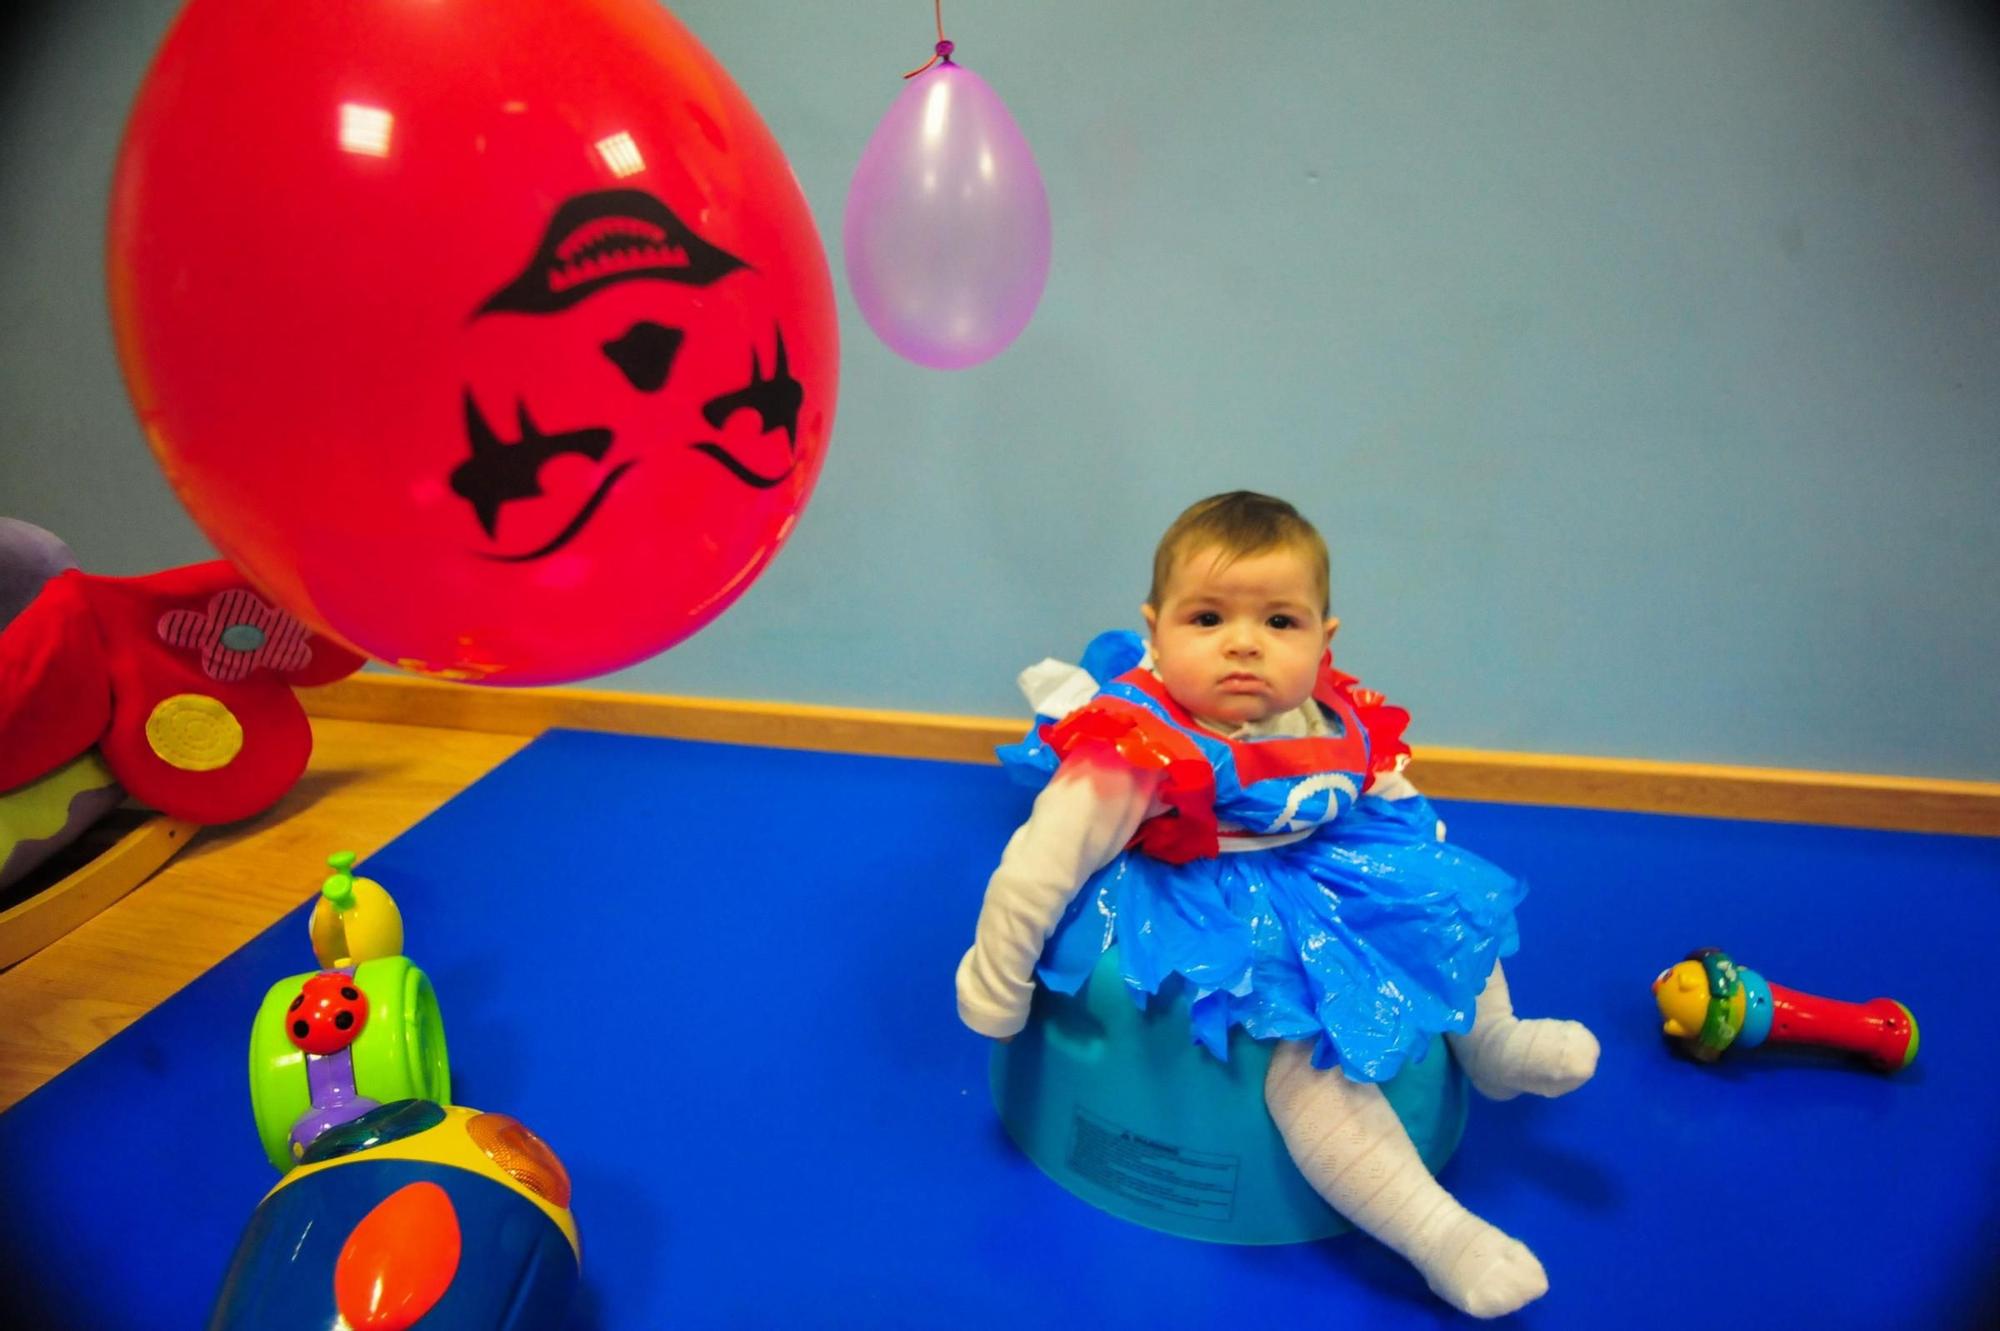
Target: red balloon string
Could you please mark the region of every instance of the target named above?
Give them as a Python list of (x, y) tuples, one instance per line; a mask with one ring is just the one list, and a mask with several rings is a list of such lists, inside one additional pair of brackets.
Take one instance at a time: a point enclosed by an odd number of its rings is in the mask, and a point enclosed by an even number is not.
[(917, 69), (908, 72), (903, 77), (907, 79), (926, 71), (941, 60), (948, 63), (955, 45), (944, 37), (941, 16), (941, 0), (934, 0), (934, 15), (936, 19), (938, 39), (932, 58)]

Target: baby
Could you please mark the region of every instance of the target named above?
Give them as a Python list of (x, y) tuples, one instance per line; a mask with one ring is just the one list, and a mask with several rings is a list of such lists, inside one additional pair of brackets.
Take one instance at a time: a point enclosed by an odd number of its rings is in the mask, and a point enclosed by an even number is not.
[(1244, 491), (1204, 499), (1179, 516), (1160, 541), (1143, 616), (1150, 639), (1097, 677), (1045, 663), (1022, 677), (1039, 714), (1061, 719), (1003, 757), (1047, 782), (988, 883), (973, 945), (956, 972), (959, 1015), (973, 1030), (1005, 1041), (1025, 1025), (1036, 981), (1074, 993), (1113, 944), (1127, 986), (1149, 996), (1185, 984), (1194, 1039), (1223, 1059), (1232, 1028), (1275, 1045), (1264, 1090), (1268, 1109), (1302, 1175), (1337, 1212), (1411, 1261), (1441, 1298), (1477, 1317), (1504, 1316), (1547, 1292), (1546, 1274), (1529, 1248), (1463, 1208), (1431, 1175), (1379, 1087), (1443, 1032), (1474, 1087), (1494, 1099), (1570, 1092), (1594, 1073), (1599, 1043), (1579, 1022), (1517, 1019), (1498, 960), (1517, 948), (1513, 910), (1526, 889), (1500, 868), (1446, 843), (1434, 811), (1403, 774), (1405, 713), (1331, 669), (1327, 550), (1319, 534), (1285, 501)]

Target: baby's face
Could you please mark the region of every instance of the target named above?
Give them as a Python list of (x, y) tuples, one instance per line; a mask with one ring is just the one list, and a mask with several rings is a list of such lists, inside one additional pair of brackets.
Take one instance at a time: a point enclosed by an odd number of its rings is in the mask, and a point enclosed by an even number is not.
[(1159, 605), (1143, 607), (1157, 667), (1171, 696), (1199, 719), (1225, 728), (1263, 720), (1301, 706), (1311, 694), (1318, 666), (1338, 621), (1320, 618), (1321, 592), (1314, 569), (1302, 553), (1281, 548), (1227, 562), (1218, 548), (1192, 550), (1173, 567)]

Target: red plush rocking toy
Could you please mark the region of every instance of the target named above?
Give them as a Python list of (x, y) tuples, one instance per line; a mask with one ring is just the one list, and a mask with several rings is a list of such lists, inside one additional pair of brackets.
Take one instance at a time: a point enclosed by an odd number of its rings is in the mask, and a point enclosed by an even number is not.
[(95, 748), (120, 786), (138, 801), (171, 816), (201, 825), (231, 822), (261, 812), (280, 798), (303, 772), (311, 752), (311, 730), (292, 688), (328, 683), (357, 671), (363, 658), (312, 633), (295, 618), (269, 603), (226, 562), (214, 561), (137, 577), (93, 576), (74, 569), (56, 575), (0, 634), (0, 793), (32, 783)]

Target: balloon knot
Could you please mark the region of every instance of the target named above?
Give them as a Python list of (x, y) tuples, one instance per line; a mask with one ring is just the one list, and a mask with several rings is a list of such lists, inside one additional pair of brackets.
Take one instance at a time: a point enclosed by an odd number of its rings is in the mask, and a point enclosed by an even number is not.
[(951, 55), (955, 48), (951, 41), (940, 39), (934, 47), (934, 55), (921, 66), (903, 75), (906, 80), (927, 71), (941, 63), (949, 64)]

